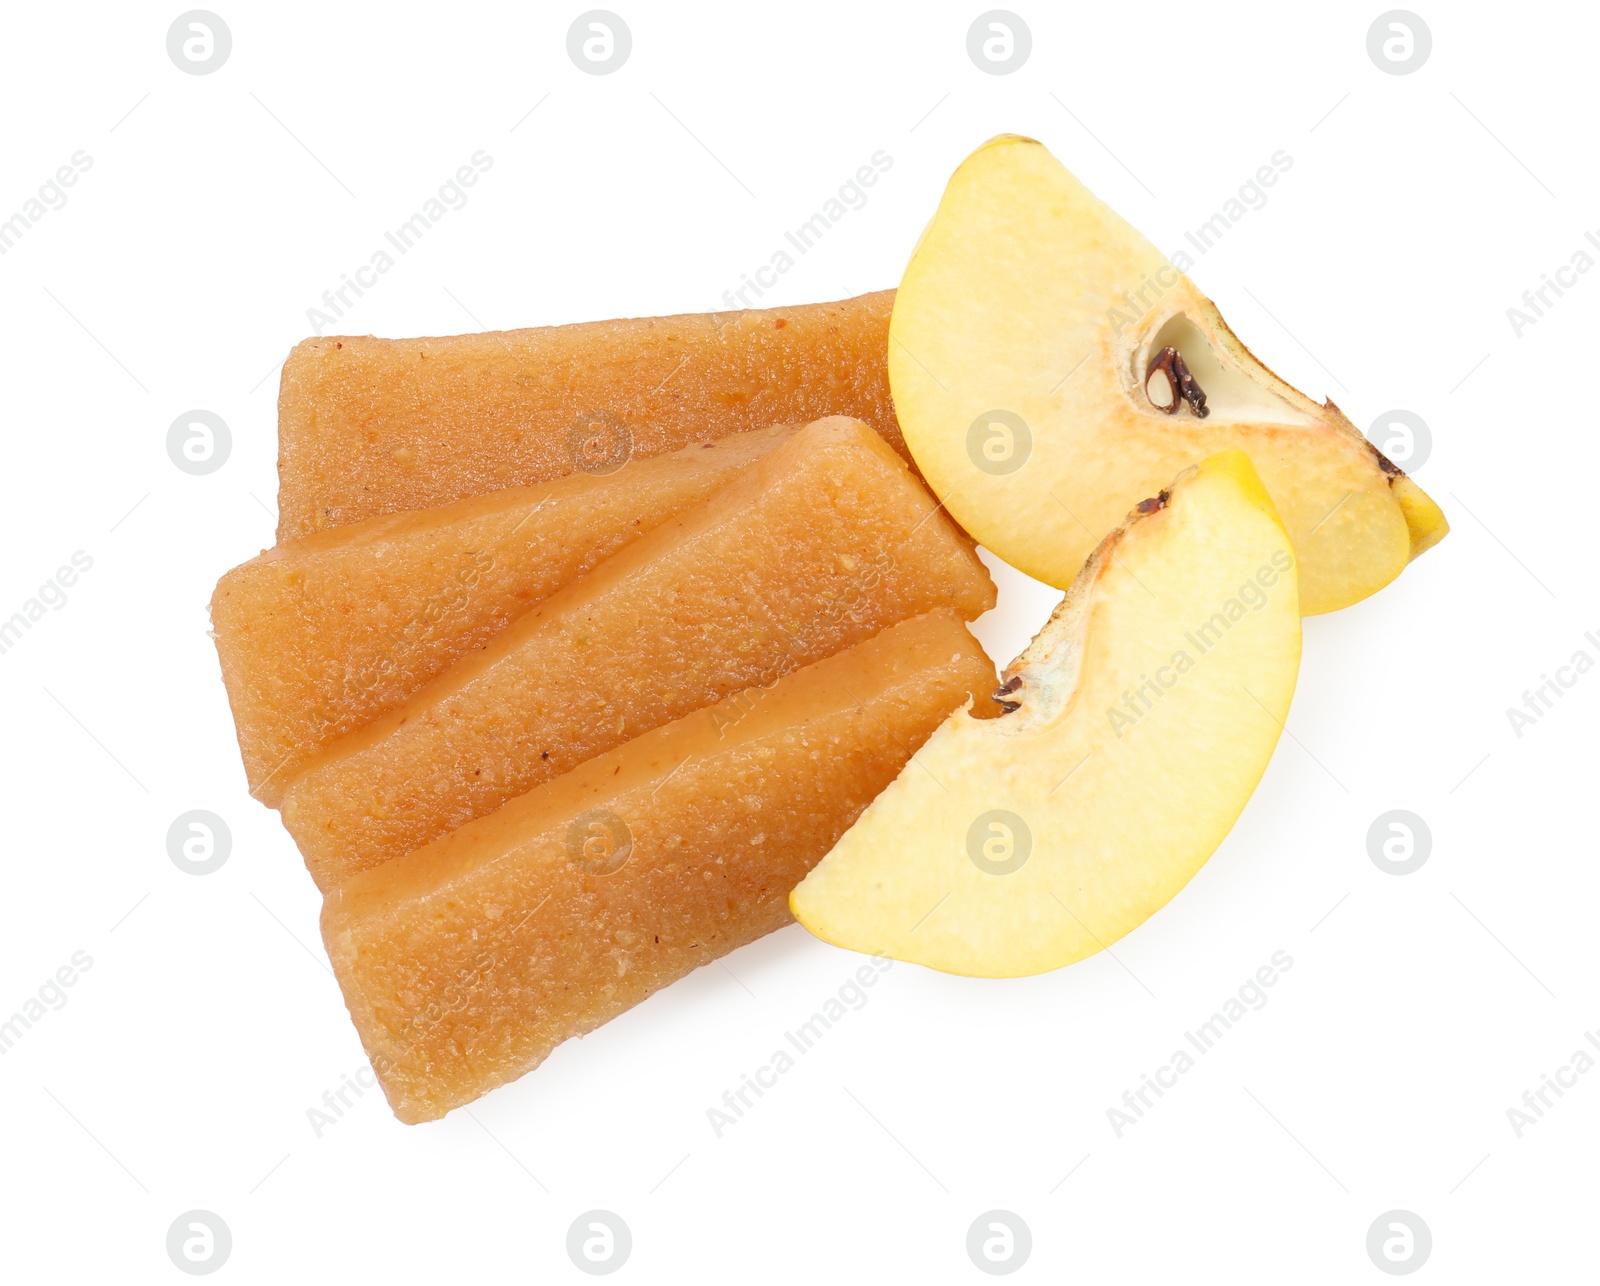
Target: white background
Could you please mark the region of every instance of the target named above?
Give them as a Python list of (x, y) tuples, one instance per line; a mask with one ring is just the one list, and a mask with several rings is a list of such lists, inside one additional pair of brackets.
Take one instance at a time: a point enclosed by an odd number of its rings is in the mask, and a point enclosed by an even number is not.
[[(1517, 338), (1505, 312), (1600, 229), (1593, 151), (1594, 11), (1546, 4), (1423, 6), (1434, 49), (1420, 72), (1385, 75), (1365, 51), (1378, 5), (1022, 5), (1034, 52), (1014, 75), (984, 75), (965, 52), (978, 4), (624, 5), (634, 51), (615, 75), (586, 76), (568, 59), (565, 34), (581, 5), (214, 3), (233, 31), (230, 61), (206, 77), (177, 71), (164, 44), (179, 4), (12, 5), (0, 45), (0, 219), (82, 148), (93, 167), (1, 260), (0, 617), (15, 611), (78, 549), (94, 566), (0, 662), (5, 843), (0, 1017), (82, 949), (94, 966), (1, 1060), (0, 1258), (8, 1282), (176, 1282), (165, 1231), (194, 1207), (222, 1215), (235, 1246), (217, 1281), (578, 1281), (564, 1238), (579, 1212), (615, 1210), (634, 1233), (624, 1277), (656, 1281), (984, 1281), (964, 1251), (974, 1216), (1001, 1207), (1027, 1220), (1035, 1248), (1018, 1281), (1377, 1282), (1364, 1239), (1377, 1214), (1401, 1207), (1427, 1220), (1435, 1245), (1419, 1281), (1544, 1281), (1592, 1273), (1598, 1068), (1516, 1138), (1506, 1112), (1600, 1028), (1593, 803), (1598, 672), (1518, 739), (1504, 713), (1599, 630), (1591, 489), (1597, 454), (1596, 272)], [(1281, 148), (1293, 169), (1191, 272), (1263, 361), (1365, 426), (1393, 407), (1422, 415), (1435, 447), (1417, 473), (1455, 530), (1386, 591), (1337, 615), (1310, 620), (1290, 731), (1235, 831), (1185, 892), (1109, 954), (1023, 981), (969, 981), (901, 965), (720, 1140), (705, 1112), (846, 980), (859, 961), (791, 927), (693, 976), (443, 1123), (401, 1127), (371, 1091), (318, 1139), (306, 1111), (365, 1063), (317, 938), (318, 897), (277, 817), (248, 799), (205, 615), (217, 575), (272, 542), (277, 362), (310, 329), (305, 313), (479, 148), (495, 160), (470, 197), (369, 293), (339, 329), (398, 336), (713, 308), (879, 148), (894, 167), (766, 299), (802, 303), (893, 285), (950, 172), (977, 143), (1002, 130), (1031, 134), (1168, 252)], [(1119, 1140), (1106, 1112), (1278, 949), (1295, 961), (1270, 997)], [(227, 819), (234, 851), (220, 872), (195, 878), (167, 859), (168, 824), (195, 807)], [(193, 478), (168, 461), (167, 426), (192, 407), (216, 411), (234, 434), (226, 466)], [(1433, 855), (1415, 875), (1381, 873), (1365, 851), (1368, 825), (1393, 807), (1427, 819)], [(1050, 605), (1011, 578), (987, 640), (1008, 660)]]

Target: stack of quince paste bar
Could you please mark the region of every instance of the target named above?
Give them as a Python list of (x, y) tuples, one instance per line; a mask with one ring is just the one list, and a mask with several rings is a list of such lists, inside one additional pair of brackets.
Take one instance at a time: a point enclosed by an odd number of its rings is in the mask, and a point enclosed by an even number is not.
[(221, 578), (210, 612), (251, 793), (280, 812), (325, 900), (321, 931), (353, 1021), (396, 1115), (407, 1123), (434, 1119), (537, 1066), (561, 1041), (584, 1034), (687, 973), (789, 922), (788, 894), (950, 713), (971, 699), (987, 714), (996, 673), (965, 624), (993, 605), (996, 591), (973, 549), (909, 466), (889, 397), (885, 364), (892, 291), (837, 303), (411, 340), (333, 337), (303, 341), (285, 362), (280, 396), (280, 543)]

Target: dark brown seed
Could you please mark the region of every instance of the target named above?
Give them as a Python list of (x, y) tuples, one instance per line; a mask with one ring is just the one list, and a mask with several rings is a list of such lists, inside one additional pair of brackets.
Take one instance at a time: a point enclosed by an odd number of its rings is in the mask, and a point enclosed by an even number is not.
[(1001, 686), (997, 687), (991, 695), (991, 699), (1002, 707), (1003, 713), (1008, 714), (1020, 708), (1021, 702), (1008, 700), (1010, 695), (1020, 690), (1023, 685), (1022, 676), (1014, 676)]
[(1208, 418), (1209, 412), (1206, 403), (1206, 395), (1192, 375), (1181, 354), (1174, 349), (1173, 370), (1177, 378), (1178, 390), (1182, 397), (1190, 406), (1197, 418)]
[(1146, 391), (1149, 397), (1149, 385), (1151, 380), (1159, 370), (1166, 379), (1171, 399), (1169, 404), (1157, 408), (1169, 415), (1175, 414), (1181, 404), (1179, 385), (1173, 369), (1174, 362), (1177, 356), (1177, 350), (1170, 345), (1165, 347), (1152, 359), (1147, 368), (1145, 379)]
[(1158, 407), (1170, 416), (1176, 414), (1182, 404), (1187, 403), (1197, 418), (1208, 418), (1207, 396), (1190, 371), (1180, 352), (1169, 344), (1153, 358), (1147, 368), (1145, 379), (1147, 394), (1149, 382), (1158, 370), (1167, 378), (1172, 394), (1170, 406)]

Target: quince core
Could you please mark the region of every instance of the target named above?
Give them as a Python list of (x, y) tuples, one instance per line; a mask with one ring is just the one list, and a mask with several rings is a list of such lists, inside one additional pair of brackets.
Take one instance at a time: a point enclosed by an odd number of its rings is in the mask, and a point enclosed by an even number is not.
[(1133, 503), (1214, 451), (1242, 449), (1251, 457), (1290, 535), (1299, 567), (1302, 611), (1310, 615), (1344, 607), (1380, 589), (1449, 529), (1439, 508), (1416, 484), (1369, 443), (1331, 401), (1319, 406), (1264, 367), (1234, 335), (1211, 302), (1140, 233), (1085, 188), (1037, 141), (1006, 134), (977, 149), (956, 171), (905, 272), (891, 318), (888, 369), (894, 403), (907, 444), (925, 478), (965, 529), (1005, 561), (1059, 588), (1070, 584), (1083, 560)]

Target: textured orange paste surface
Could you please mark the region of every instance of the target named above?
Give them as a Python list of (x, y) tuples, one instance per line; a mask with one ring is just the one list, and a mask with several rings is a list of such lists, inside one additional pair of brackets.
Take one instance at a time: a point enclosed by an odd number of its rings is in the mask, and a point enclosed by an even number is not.
[(403, 855), (606, 750), (745, 688), (759, 685), (848, 647), (901, 620), (947, 605), (971, 620), (993, 605), (996, 590), (972, 548), (898, 456), (866, 424), (837, 417), (810, 424), (746, 470), (705, 504), (670, 520), (535, 608), (400, 707), (314, 757), (287, 786), (281, 801), (283, 819), (323, 891), (355, 872)]
[(775, 309), (610, 321), (422, 339), (329, 336), (302, 341), (284, 363), (279, 396), (279, 542), (385, 513), (426, 508), (502, 488), (539, 483), (634, 455), (651, 456), (737, 432), (841, 414), (867, 421), (904, 455), (885, 372), (892, 290), (836, 302)]
[(956, 612), (944, 609), (900, 624), (763, 689), (750, 690), (630, 741), (411, 855), (355, 876), (329, 895), (323, 912), (323, 937), (357, 1029), (397, 1117), (411, 1124), (435, 1118), (536, 1067), (560, 1042), (591, 1030), (688, 972), (789, 922), (787, 895), (950, 712), (971, 697), (990, 712), (995, 670)]
[(513, 488), (431, 509), (379, 517), (279, 545), (224, 575), (211, 603), (212, 626), (252, 794), (275, 807), (285, 784), (312, 753), (403, 703), (455, 661), (483, 645), (524, 612), (673, 515), (702, 502), (748, 465), (792, 435), (793, 429), (775, 428), (741, 434), (627, 464), (607, 476), (579, 473), (535, 487)]

